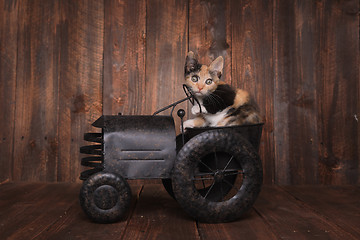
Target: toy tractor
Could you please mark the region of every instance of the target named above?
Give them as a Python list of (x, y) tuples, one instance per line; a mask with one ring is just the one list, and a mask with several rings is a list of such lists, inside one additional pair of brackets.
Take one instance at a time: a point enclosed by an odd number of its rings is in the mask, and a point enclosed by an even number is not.
[[(175, 124), (172, 116), (175, 105), (188, 100), (194, 104), (196, 98), (184, 87), (187, 97), (164, 108), (148, 116), (103, 115), (91, 125), (102, 129), (101, 133), (85, 133), (84, 140), (97, 144), (81, 147), (80, 152), (92, 155), (81, 159), (81, 165), (92, 168), (81, 173), (80, 179), (84, 180), (80, 193), (80, 202), (84, 211), (92, 221), (103, 223), (109, 223), (119, 221), (126, 213), (130, 206), (132, 194), (127, 179), (161, 179), (166, 190), (181, 206), (187, 213), (198, 221), (215, 223), (233, 221), (237, 219), (253, 205), (260, 191), (262, 183), (262, 164), (257, 152), (259, 147), (263, 124), (223, 127), (208, 127), (184, 129), (176, 137)], [(176, 113), (181, 119), (181, 125), (186, 111), (181, 109)], [(172, 107), (170, 116), (156, 115)]]

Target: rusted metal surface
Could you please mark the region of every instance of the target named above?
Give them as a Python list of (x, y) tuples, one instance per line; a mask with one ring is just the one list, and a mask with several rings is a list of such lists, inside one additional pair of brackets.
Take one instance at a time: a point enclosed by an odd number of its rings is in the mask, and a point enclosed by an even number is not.
[(120, 220), (125, 214), (130, 206), (132, 194), (131, 193), (131, 189), (126, 180), (122, 177), (112, 173), (100, 172), (90, 176), (84, 183), (80, 191), (80, 203), (84, 211), (92, 221), (103, 223), (111, 223)]
[(261, 124), (243, 125), (239, 126), (219, 127), (211, 127), (195, 128), (191, 128), (187, 130), (185, 134), (185, 138), (188, 140), (201, 133), (206, 131), (218, 129), (229, 130), (235, 132), (233, 133), (238, 133), (243, 136), (246, 140), (248, 140), (255, 149), (257, 151), (259, 150), (260, 140), (261, 139), (263, 123), (259, 123)]
[[(236, 220), (252, 206), (256, 199), (260, 191), (262, 183), (262, 165), (257, 152), (249, 142), (239, 134), (228, 130), (218, 129), (206, 131), (193, 137), (179, 152), (174, 167), (172, 179), (172, 184), (175, 198), (188, 214), (198, 220), (204, 222), (227, 222)], [(211, 164), (211, 159), (208, 159), (209, 153), (220, 153), (228, 155), (230, 158), (224, 163), (215, 160), (215, 164)], [(201, 180), (204, 175), (203, 182), (209, 181), (210, 185), (198, 188), (196, 180)], [(241, 181), (238, 186), (227, 177), (236, 176)], [(236, 173), (236, 175), (231, 175), (231, 172)], [(231, 189), (225, 188), (223, 186), (232, 188)], [(235, 163), (231, 167), (230, 163)]]
[[(175, 128), (173, 118), (168, 116), (130, 116), (114, 115), (112, 116), (103, 116), (93, 123), (94, 127), (102, 128), (103, 136), (102, 141), (103, 143), (102, 148), (104, 160), (102, 165), (105, 172), (110, 172), (115, 173), (129, 179), (154, 178), (169, 178), (170, 174), (176, 154)], [(98, 154), (101, 148), (100, 145), (92, 145), (81, 148), (83, 153)], [(91, 139), (99, 142), (99, 136), (95, 134), (87, 134), (86, 136)]]
[(103, 159), (104, 161), (103, 152), (103, 133), (85, 133), (84, 136), (84, 140), (91, 142), (92, 145), (84, 146), (80, 147), (80, 153), (89, 155), (91, 156), (83, 157), (81, 160), (81, 165), (86, 167), (90, 167), (91, 169), (86, 170), (81, 173), (80, 178), (82, 180), (87, 180), (90, 176), (103, 170)]
[[(86, 133), (83, 138), (93, 144), (79, 148), (80, 152), (91, 156), (82, 158), (81, 165), (93, 168), (82, 172), (80, 179), (85, 180), (81, 193), (81, 202), (82, 206), (91, 219), (97, 222), (113, 222), (118, 220), (125, 214), (125, 209), (119, 207), (123, 200), (122, 196), (116, 193), (123, 187), (126, 191), (126, 179), (138, 179), (161, 178), (167, 191), (177, 200), (187, 213), (199, 221), (210, 222), (224, 222), (236, 220), (251, 207), (260, 191), (262, 183), (262, 166), (258, 153), (263, 124), (226, 127), (210, 127), (189, 129), (176, 137), (174, 120), (172, 116), (124, 116), (120, 115), (104, 115), (94, 122), (93, 126), (101, 129), (101, 133)], [(180, 108), (178, 115), (182, 120), (185, 112)], [(177, 102), (160, 111), (176, 106)]]

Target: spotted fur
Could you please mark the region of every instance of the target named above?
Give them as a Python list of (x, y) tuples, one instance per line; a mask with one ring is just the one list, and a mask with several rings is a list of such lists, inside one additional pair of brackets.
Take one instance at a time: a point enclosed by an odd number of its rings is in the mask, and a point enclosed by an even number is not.
[(220, 81), (223, 69), (223, 58), (220, 56), (217, 58), (208, 66), (199, 63), (193, 52), (189, 52), (186, 59), (185, 68), (185, 83), (190, 89), (201, 105), (195, 104), (191, 110), (191, 111), (195, 118), (184, 122), (184, 128), (211, 126), (228, 126), (248, 124), (253, 124), (261, 122), (261, 118), (256, 105), (250, 97), (249, 93), (241, 89), (235, 89), (229, 85)]

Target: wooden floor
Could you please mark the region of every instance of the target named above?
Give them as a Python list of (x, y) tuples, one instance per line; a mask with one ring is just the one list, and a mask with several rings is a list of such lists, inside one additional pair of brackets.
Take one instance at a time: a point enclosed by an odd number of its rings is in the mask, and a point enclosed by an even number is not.
[(160, 184), (131, 185), (133, 193), (133, 203), (126, 220), (113, 224), (97, 224), (90, 222), (80, 208), (78, 197), (80, 184), (11, 183), (0, 184), (0, 239), (136, 239), (244, 239), (248, 240), (259, 239), (360, 239), (360, 188), (356, 186), (336, 187), (302, 186), (281, 187), (277, 186), (264, 186), (261, 193), (254, 206), (243, 218), (236, 222), (221, 224), (205, 224), (196, 222), (187, 216), (177, 203), (168, 195)]

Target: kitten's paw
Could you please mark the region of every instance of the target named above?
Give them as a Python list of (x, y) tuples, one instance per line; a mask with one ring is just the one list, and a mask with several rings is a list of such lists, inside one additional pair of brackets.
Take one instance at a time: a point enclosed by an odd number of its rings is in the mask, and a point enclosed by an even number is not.
[[(194, 119), (192, 119), (184, 121), (183, 126), (185, 132), (186, 128), (191, 128), (195, 127), (195, 123)], [(181, 132), (181, 129), (180, 130)]]
[(197, 115), (200, 114), (200, 109), (199, 105), (194, 105), (191, 110), (191, 112), (193, 115)]
[(191, 113), (194, 115), (198, 115), (202, 113), (207, 113), (207, 112), (204, 106), (201, 106), (201, 113), (200, 110), (199, 104), (198, 106), (197, 104), (193, 106), (191, 110)]
[(183, 123), (184, 130), (186, 130), (186, 128), (202, 127), (206, 125), (206, 124), (205, 120), (201, 117), (198, 117), (193, 119), (187, 120)]

